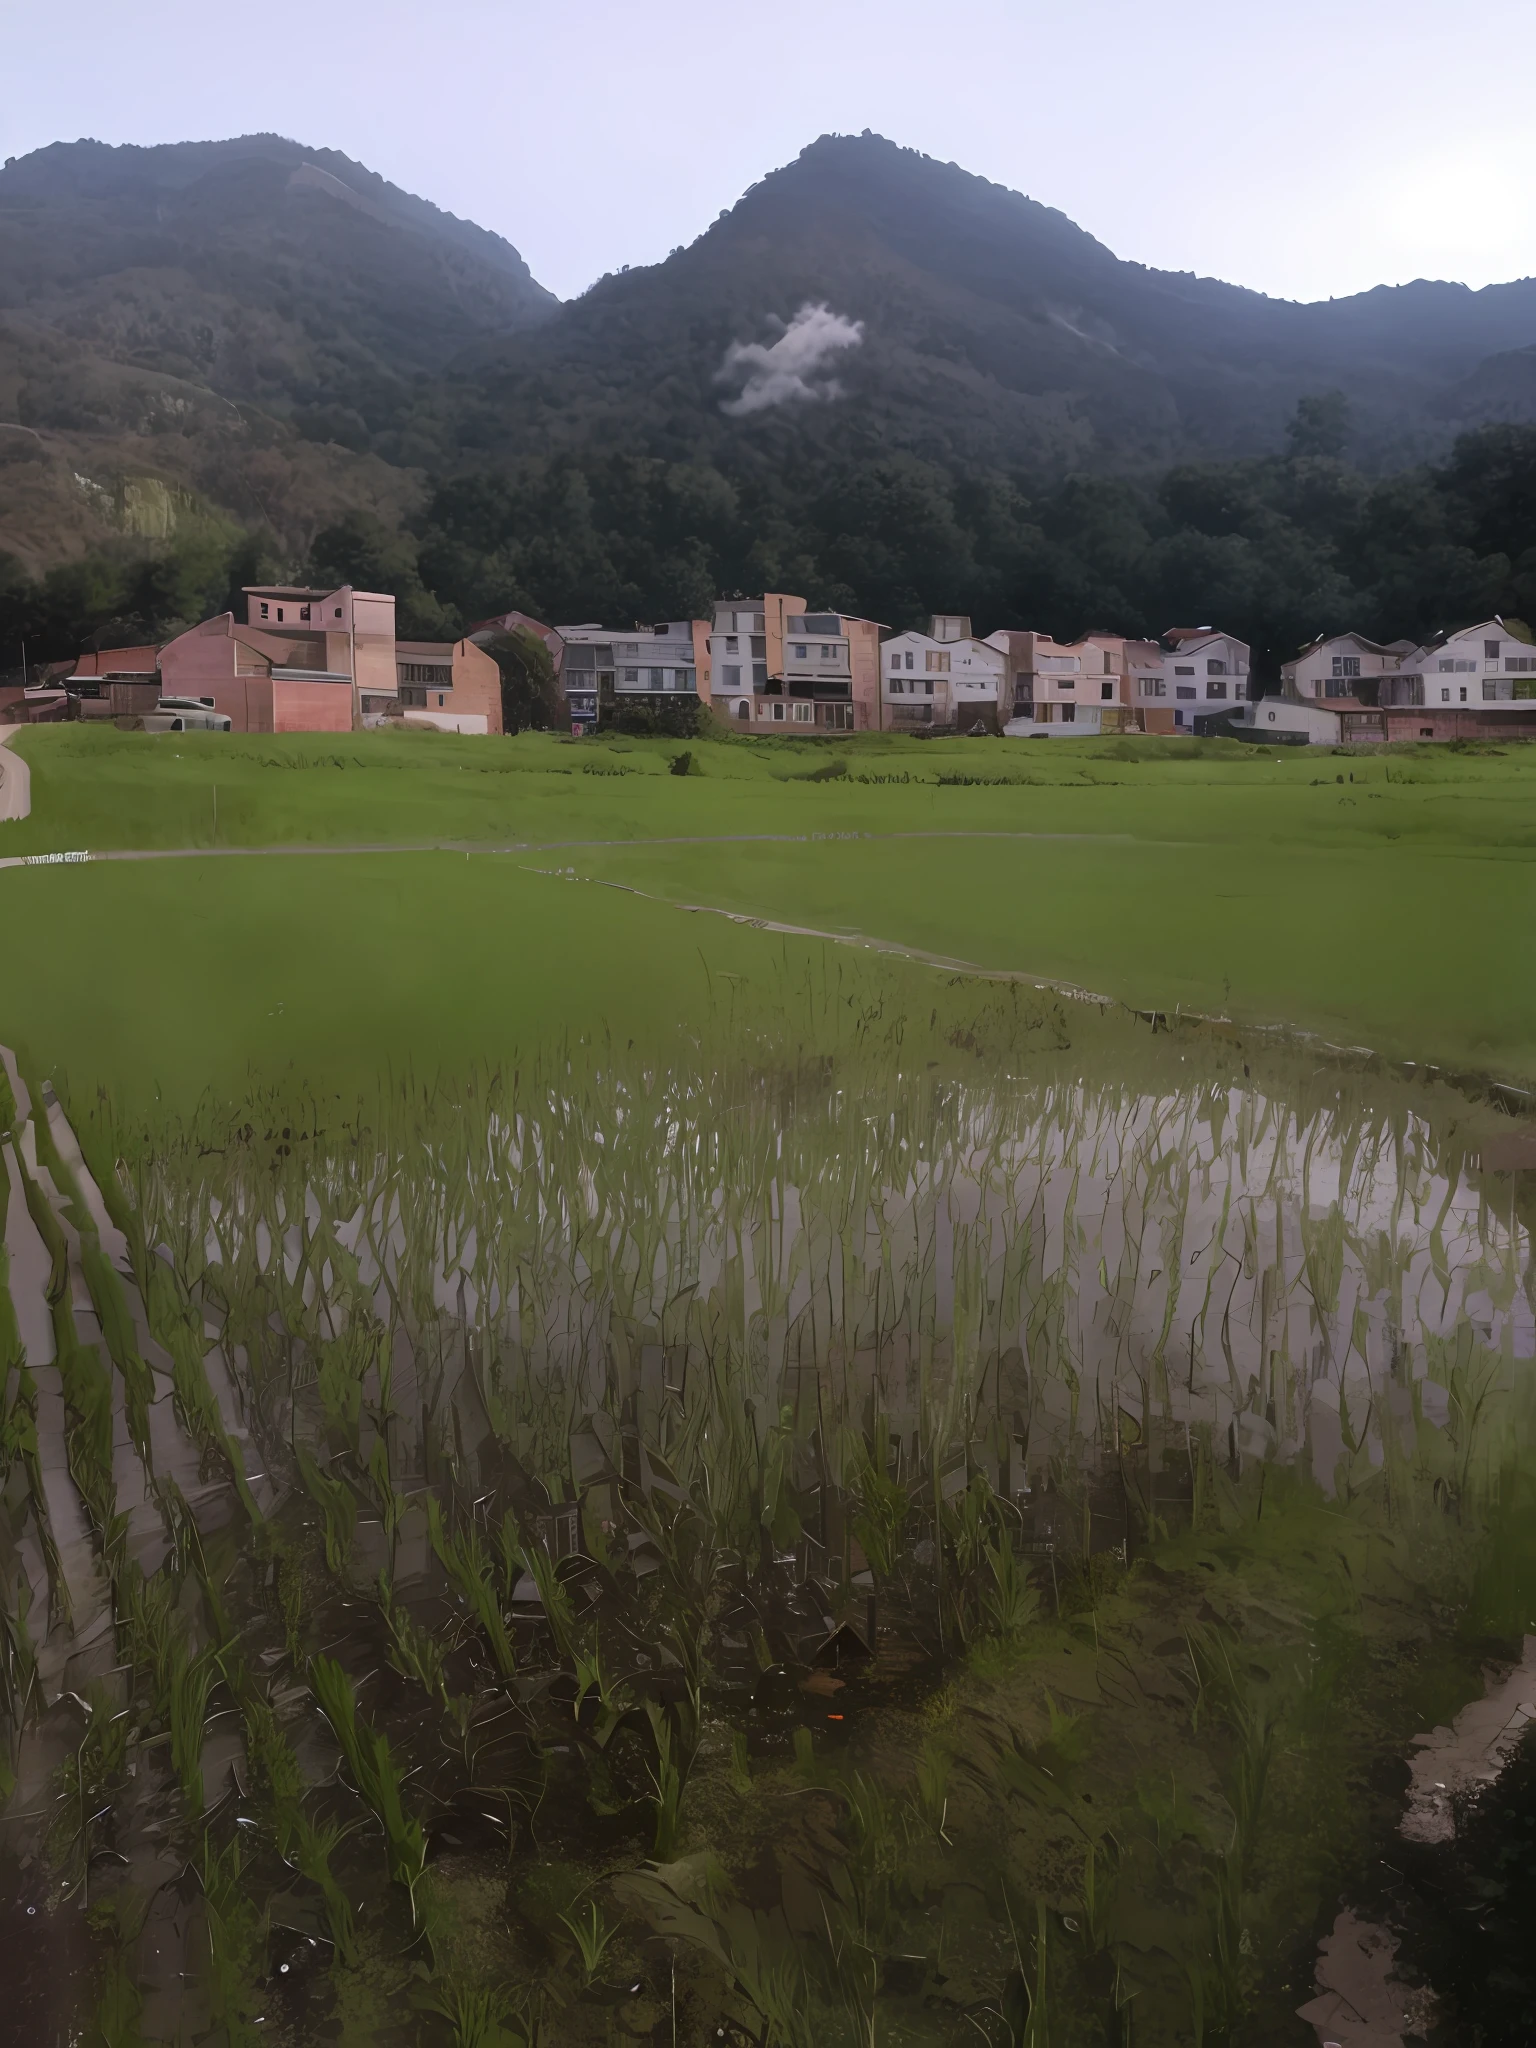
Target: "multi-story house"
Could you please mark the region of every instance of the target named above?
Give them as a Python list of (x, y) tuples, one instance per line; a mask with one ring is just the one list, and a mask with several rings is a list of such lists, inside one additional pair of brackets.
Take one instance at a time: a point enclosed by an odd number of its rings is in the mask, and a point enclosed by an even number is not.
[(898, 729), (924, 726), (951, 727), (968, 734), (979, 724), (989, 731), (999, 731), (1003, 688), (1007, 667), (1005, 652), (972, 634), (970, 618), (962, 615), (936, 615), (930, 620), (928, 633), (912, 631), (887, 637), (880, 649), (882, 724)]
[(573, 731), (593, 731), (602, 716), (628, 706), (645, 705), (657, 710), (680, 703), (709, 704), (711, 664), (706, 623), (687, 619), (635, 627), (626, 633), (592, 623), (554, 628), (561, 643), (559, 672)]
[(1494, 733), (1536, 737), (1536, 649), (1496, 617), (1403, 652), (1397, 668), (1378, 685), (1384, 735), (1387, 739), (1444, 739)]
[(1003, 652), (1007, 667), (1004, 695), (1005, 730), (1010, 736), (1077, 737), (1141, 728), (1144, 699), (1139, 687), (1146, 678), (1162, 674), (1163, 653), (1156, 645), (1097, 630), (1072, 643), (1061, 643), (1042, 633), (1000, 630), (987, 643)]
[(159, 654), (160, 687), (166, 695), (212, 697), (214, 709), (230, 717), (235, 731), (351, 731), (356, 720), (385, 712), (397, 704), (395, 600), (392, 594), (363, 592), (346, 585), (330, 590), (293, 586), (248, 587), (243, 591), (247, 619), (241, 624), (227, 611), (168, 641)]
[(1412, 652), (1412, 642), (1401, 641), (1384, 646), (1352, 631), (1340, 634), (1320, 635), (1281, 668), (1281, 694), (1347, 711), (1376, 707), (1380, 677), (1396, 672), (1403, 655)]
[(1246, 643), (1209, 627), (1174, 627), (1163, 634), (1164, 657), (1159, 674), (1148, 671), (1137, 677), (1136, 684), (1144, 728), (1148, 733), (1194, 733), (1196, 719), (1231, 711), (1247, 701), (1250, 672), (1250, 649)]
[(802, 598), (783, 593), (767, 593), (757, 600), (731, 599), (718, 602), (708, 644), (712, 703), (717, 713), (737, 726), (757, 730), (785, 727), (810, 734), (876, 729), (880, 722), (880, 627), (876, 622), (841, 614), (808, 612)]

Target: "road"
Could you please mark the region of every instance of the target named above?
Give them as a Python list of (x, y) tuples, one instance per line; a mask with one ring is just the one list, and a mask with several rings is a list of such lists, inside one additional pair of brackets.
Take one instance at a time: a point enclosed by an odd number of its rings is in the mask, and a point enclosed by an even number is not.
[(10, 743), (25, 727), (10, 725), (0, 728), (0, 822), (25, 819), (31, 812), (30, 768), (22, 757), (10, 749)]

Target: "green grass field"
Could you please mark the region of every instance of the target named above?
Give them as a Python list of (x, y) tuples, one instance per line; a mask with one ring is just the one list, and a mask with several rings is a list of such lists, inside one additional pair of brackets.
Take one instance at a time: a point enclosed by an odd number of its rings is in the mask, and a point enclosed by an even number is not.
[[(855, 741), (837, 749), (773, 741), (696, 742), (690, 775), (668, 773), (680, 743), (375, 735), (336, 739), (134, 735), (74, 726), (29, 732), (20, 743), (33, 771), (33, 817), (0, 829), (0, 857), (52, 849), (463, 845), (546, 849), (465, 859), (452, 853), (174, 862), (0, 872), (0, 1034), (66, 1064), (234, 1079), (249, 1064), (439, 1066), (568, 1027), (626, 1032), (685, 1019), (711, 989), (707, 969), (751, 975), (783, 957), (783, 943), (722, 919), (683, 917), (667, 903), (705, 905), (1075, 983), (1135, 1005), (1221, 1010), (1249, 1022), (1288, 1023), (1398, 1057), (1536, 1080), (1536, 750), (1406, 749), (1355, 755), (1176, 742)], [(561, 869), (643, 890), (660, 904), (525, 871)]]

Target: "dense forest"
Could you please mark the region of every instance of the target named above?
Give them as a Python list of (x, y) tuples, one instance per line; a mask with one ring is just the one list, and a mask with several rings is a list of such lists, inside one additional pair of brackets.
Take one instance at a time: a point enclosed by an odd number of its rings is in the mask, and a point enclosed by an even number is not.
[(0, 664), (69, 657), (82, 646), (156, 638), (234, 602), (241, 584), (285, 573), (394, 591), (403, 634), (444, 636), (511, 607), (551, 620), (611, 623), (706, 614), (716, 594), (777, 588), (902, 629), (935, 610), (970, 613), (978, 629), (1033, 626), (1066, 638), (1090, 626), (1153, 635), (1173, 624), (1217, 623), (1250, 641), (1258, 674), (1274, 681), (1281, 661), (1318, 632), (1354, 627), (1377, 639), (1417, 638), (1492, 614), (1536, 618), (1536, 427), (1497, 424), (1462, 435), (1446, 462), (1368, 479), (1346, 461), (1347, 406), (1333, 394), (1302, 402), (1277, 457), (1174, 467), (1155, 480), (1072, 476), (1041, 493), (1009, 473), (953, 474), (908, 455), (765, 477), (633, 455), (546, 458), (440, 481), (411, 529), (393, 530), (371, 514), (351, 513), (319, 533), (307, 561), (283, 560), (269, 535), (206, 536), (137, 556), (90, 555), (34, 580), (0, 559)]

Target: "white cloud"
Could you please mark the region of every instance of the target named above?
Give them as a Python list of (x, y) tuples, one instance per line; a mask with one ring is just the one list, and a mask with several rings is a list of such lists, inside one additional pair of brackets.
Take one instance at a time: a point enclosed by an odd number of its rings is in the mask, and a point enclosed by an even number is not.
[(833, 400), (842, 394), (840, 384), (820, 374), (839, 352), (862, 344), (864, 325), (833, 312), (826, 304), (805, 303), (772, 345), (732, 343), (727, 349), (716, 381), (743, 379), (739, 394), (720, 405), (725, 414), (741, 417), (796, 400)]

